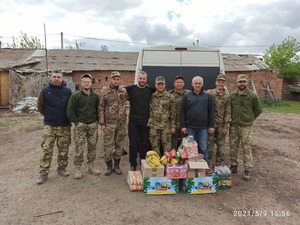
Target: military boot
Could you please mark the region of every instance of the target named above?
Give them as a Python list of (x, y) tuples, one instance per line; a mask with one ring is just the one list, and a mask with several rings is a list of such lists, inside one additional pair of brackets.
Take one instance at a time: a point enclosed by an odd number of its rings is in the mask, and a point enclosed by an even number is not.
[(74, 175), (74, 178), (77, 179), (81, 179), (83, 175), (82, 176), (81, 165), (77, 165), (76, 167), (76, 171)]
[(48, 178), (48, 173), (44, 171), (41, 171), (39, 174), (39, 176), (37, 182), (38, 185), (42, 184), (46, 182)]
[(235, 165), (231, 165), (230, 167), (231, 173), (237, 173), (238, 171), (237, 170), (237, 166)]
[(117, 175), (121, 175), (122, 173), (122, 171), (119, 166), (120, 162), (120, 159), (114, 159), (114, 170)]
[(243, 180), (247, 181), (250, 181), (251, 177), (250, 171), (245, 171), (247, 170), (244, 171)]
[(106, 168), (104, 175), (105, 173), (105, 177), (106, 176), (112, 175), (111, 174), (113, 170), (112, 165), (112, 160), (108, 161), (106, 161), (107, 166), (107, 170)]
[(69, 176), (69, 172), (67, 172), (65, 168), (59, 167), (57, 170), (58, 175), (65, 177), (68, 177)]
[(96, 170), (94, 167), (94, 162), (88, 164), (88, 168), (87, 173), (95, 175), (99, 175), (100, 173), (100, 171)]

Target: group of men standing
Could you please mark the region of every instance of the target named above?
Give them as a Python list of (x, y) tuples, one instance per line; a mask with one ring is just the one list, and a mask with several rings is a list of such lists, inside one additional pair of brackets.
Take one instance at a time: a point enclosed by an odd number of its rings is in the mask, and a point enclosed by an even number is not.
[[(166, 82), (163, 76), (156, 77), (155, 88), (147, 85), (147, 73), (141, 70), (137, 78), (138, 84), (125, 87), (120, 86), (121, 76), (118, 71), (112, 71), (111, 76), (111, 81), (109, 85), (102, 88), (100, 94), (96, 94), (92, 88), (93, 77), (89, 74), (82, 74), (81, 79), (81, 89), (72, 94), (70, 89), (66, 87), (62, 71), (52, 71), (49, 85), (41, 90), (38, 99), (38, 110), (44, 117), (43, 141), (41, 145), (43, 152), (40, 162), (40, 171), (37, 184), (42, 184), (47, 180), (53, 153), (53, 148), (56, 141), (58, 151), (57, 164), (58, 162), (57, 173), (61, 176), (66, 177), (70, 175), (66, 170), (68, 163), (68, 149), (71, 142), (71, 123), (75, 124), (73, 137), (75, 146), (74, 164), (76, 168), (74, 176), (77, 180), (83, 178), (82, 165), (84, 161), (84, 148), (87, 141), (87, 173), (99, 175), (99, 171), (95, 169), (94, 164), (96, 157), (96, 146), (98, 138), (98, 127), (104, 134), (104, 157), (107, 167), (104, 173), (108, 177), (113, 171), (118, 175), (122, 174), (120, 163), (123, 147), (126, 136), (127, 119), (126, 102), (130, 101), (130, 106), (128, 126), (130, 170), (135, 171), (140, 163), (136, 159), (145, 159), (147, 151), (151, 149), (156, 151), (161, 155), (168, 151), (178, 148), (183, 137), (191, 134), (198, 143), (198, 151), (204, 155), (204, 159), (212, 166), (219, 165), (224, 161), (225, 149), (225, 138), (229, 130), (231, 169), (232, 173), (236, 173), (238, 164), (238, 148), (240, 142), (243, 149), (244, 172), (243, 179), (250, 180), (250, 171), (252, 164), (252, 153), (251, 149), (252, 137), (252, 125), (255, 118), (259, 116), (262, 111), (258, 97), (255, 93), (248, 89), (248, 76), (243, 74), (238, 75), (237, 82), (237, 90), (228, 95), (225, 90), (226, 82), (226, 75), (220, 74), (216, 80), (216, 88), (204, 92), (203, 87), (204, 82), (202, 77), (196, 75), (192, 81), (193, 90), (185, 90), (184, 76), (176, 76), (174, 80), (174, 90), (166, 91)], [(217, 146), (216, 152), (214, 149), (215, 142)]]

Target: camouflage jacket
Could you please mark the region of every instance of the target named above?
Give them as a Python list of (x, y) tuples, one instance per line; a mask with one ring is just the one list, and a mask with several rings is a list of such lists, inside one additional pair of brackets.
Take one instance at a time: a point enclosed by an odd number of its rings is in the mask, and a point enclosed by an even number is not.
[(231, 106), (230, 95), (226, 93), (220, 94), (222, 93), (217, 93), (216, 89), (211, 89), (210, 92), (211, 98), (212, 96), (215, 112), (215, 127), (221, 127), (226, 128), (228, 129), (230, 125), (231, 119)]
[(180, 113), (182, 100), (184, 96), (185, 95), (191, 91), (189, 90), (184, 89), (181, 93), (179, 93), (175, 92), (175, 89), (171, 90), (168, 92), (174, 96), (175, 106), (175, 126), (176, 128), (180, 128)]
[(125, 88), (121, 87), (117, 89), (113, 88), (109, 85), (109, 86), (104, 87), (101, 89), (100, 96), (100, 100), (98, 108), (99, 116), (99, 121), (100, 125), (115, 124), (121, 123), (125, 123), (127, 119), (126, 107), (126, 103), (128, 98), (128, 95)]
[(164, 129), (174, 127), (175, 129), (175, 101), (174, 96), (169, 93), (166, 91), (162, 92), (164, 93), (160, 93), (156, 92), (152, 94), (150, 102), (150, 115), (148, 123), (148, 126), (152, 128), (159, 129)]

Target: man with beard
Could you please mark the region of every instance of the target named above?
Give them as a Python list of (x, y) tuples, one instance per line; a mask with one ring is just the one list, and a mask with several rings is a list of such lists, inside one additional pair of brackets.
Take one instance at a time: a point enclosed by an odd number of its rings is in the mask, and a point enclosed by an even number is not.
[(231, 124), (229, 136), (230, 140), (230, 152), (231, 166), (230, 168), (232, 173), (237, 173), (238, 161), (238, 148), (240, 143), (243, 150), (243, 159), (244, 169), (243, 180), (249, 181), (251, 177), (250, 170), (252, 166), (252, 151), (251, 147), (252, 141), (252, 128), (254, 120), (262, 113), (262, 108), (258, 96), (252, 91), (248, 89), (248, 76), (244, 74), (239, 74), (237, 77), (237, 90), (231, 93)]
[(98, 113), (97, 113), (99, 98), (97, 94), (93, 91), (92, 86), (92, 76), (87, 73), (81, 76), (81, 90), (73, 93), (68, 103), (67, 110), (67, 115), (70, 121), (75, 124), (74, 133), (75, 151), (74, 164), (76, 167), (76, 171), (74, 175), (75, 179), (81, 179), (82, 177), (81, 167), (84, 160), (84, 148), (85, 142), (87, 139), (87, 160), (88, 168), (87, 172), (91, 174), (98, 175), (101, 173), (99, 171), (94, 169), (94, 162), (96, 158), (96, 146), (98, 138)]
[(149, 87), (147, 84), (147, 73), (143, 71), (140, 71), (137, 78), (138, 80), (138, 84), (125, 87), (127, 91), (130, 103), (129, 120), (128, 125), (129, 147), (129, 154), (130, 170), (135, 171), (137, 166), (137, 154), (139, 151), (140, 159), (145, 159), (146, 155), (149, 135), (149, 129), (147, 125), (149, 117), (149, 104), (152, 93), (155, 92), (155, 88)]
[(121, 74), (117, 71), (113, 71), (111, 74), (111, 81), (110, 85), (106, 86), (101, 89), (100, 97), (100, 101), (98, 109), (99, 113), (99, 122), (101, 127), (101, 131), (104, 132), (104, 159), (107, 165), (107, 168), (104, 175), (108, 176), (114, 171), (117, 175), (121, 175), (122, 171), (120, 168), (120, 162), (122, 154), (122, 147), (123, 147), (126, 135), (126, 123), (127, 121), (126, 104), (128, 96), (126, 89), (120, 86), (121, 78)]

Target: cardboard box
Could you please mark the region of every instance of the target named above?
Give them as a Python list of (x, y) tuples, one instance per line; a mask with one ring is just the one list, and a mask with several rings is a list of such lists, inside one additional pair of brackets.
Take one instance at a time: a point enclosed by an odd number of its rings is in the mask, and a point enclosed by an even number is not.
[(166, 177), (170, 179), (183, 179), (187, 178), (187, 175), (188, 167), (187, 163), (186, 163), (182, 165), (175, 165), (168, 163), (166, 167)]
[(218, 189), (218, 178), (216, 179), (214, 179), (214, 175), (213, 177), (203, 177), (191, 178), (183, 179), (181, 185), (182, 190), (186, 193), (189, 194), (200, 194), (215, 193)]
[(204, 161), (196, 162), (188, 162), (189, 167), (188, 168), (188, 175), (187, 173), (188, 178), (203, 177), (205, 177), (205, 170), (209, 168), (209, 167), (206, 161), (202, 160)]
[(145, 177), (143, 181), (143, 192), (146, 194), (162, 195), (171, 194), (178, 194), (179, 190), (179, 180), (177, 179), (172, 180), (167, 178), (168, 177)]
[(148, 165), (146, 159), (142, 159), (144, 160), (141, 160), (141, 167), (143, 178), (148, 177), (164, 177), (164, 171), (165, 169), (163, 165), (161, 165), (158, 167), (152, 167)]
[(137, 191), (142, 191), (143, 189), (143, 180), (142, 175), (140, 171), (128, 171), (127, 182), (129, 186), (129, 189), (132, 191), (136, 190)]

